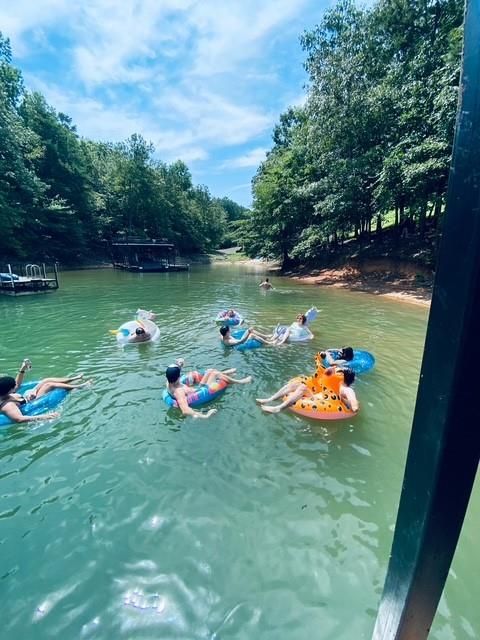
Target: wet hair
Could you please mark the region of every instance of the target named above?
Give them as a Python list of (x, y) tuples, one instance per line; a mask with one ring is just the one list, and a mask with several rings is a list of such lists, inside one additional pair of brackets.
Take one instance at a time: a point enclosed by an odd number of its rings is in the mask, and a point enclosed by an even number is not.
[(323, 352), (319, 352), (321, 353), (319, 354), (322, 359), (325, 359), (326, 357), (326, 353), (324, 350)]
[(143, 327), (137, 327), (135, 331), (136, 335), (141, 335), (145, 334), (145, 329), (141, 328)]
[(230, 317), (235, 317), (235, 310), (231, 309), (227, 311), (227, 316)]
[(227, 326), (222, 326), (219, 331), (223, 338), (224, 337), (225, 337), (230, 330), (231, 329)]
[(302, 325), (307, 323), (307, 318), (305, 314), (298, 314), (297, 318), (298, 317), (302, 319), (301, 320)]
[(175, 365), (171, 365), (169, 366), (168, 366), (165, 372), (166, 377), (169, 383), (173, 383), (177, 381), (179, 379), (181, 370), (179, 366)]
[(347, 361), (349, 361), (353, 360), (354, 355), (353, 348), (351, 347), (343, 347), (341, 350), (341, 358)]
[(354, 383), (355, 377), (355, 373), (351, 368), (347, 367), (340, 369), (343, 374), (345, 385), (349, 386)]
[(0, 396), (2, 396), (6, 395), (11, 392), (15, 388), (16, 384), (16, 380), (13, 377), (9, 376), (2, 376), (4, 377), (0, 377)]
[(265, 282), (269, 282), (269, 278), (267, 276), (265, 279)]

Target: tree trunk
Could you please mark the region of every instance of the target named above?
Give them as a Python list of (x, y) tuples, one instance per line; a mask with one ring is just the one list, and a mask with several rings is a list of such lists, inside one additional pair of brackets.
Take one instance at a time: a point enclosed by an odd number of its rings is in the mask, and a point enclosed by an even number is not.
[(423, 203), (420, 209), (419, 220), (419, 234), (421, 239), (423, 239), (425, 234), (426, 221), (427, 207), (427, 203)]

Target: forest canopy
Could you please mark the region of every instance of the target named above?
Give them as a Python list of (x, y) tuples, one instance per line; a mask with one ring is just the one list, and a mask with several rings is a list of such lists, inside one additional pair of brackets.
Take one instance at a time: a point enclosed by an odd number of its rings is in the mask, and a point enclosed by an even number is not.
[(169, 165), (156, 159), (153, 145), (138, 134), (132, 134), (125, 142), (113, 143), (92, 141), (80, 137), (70, 117), (52, 108), (40, 93), (26, 90), (19, 70), (12, 65), (12, 54), (9, 40), (0, 33), (0, 229), (0, 255), (6, 259), (52, 259), (68, 264), (78, 264), (107, 253), (107, 243), (122, 231), (138, 236), (166, 238), (174, 242), (181, 252), (190, 253), (210, 251), (229, 241), (227, 230), (247, 214), (248, 210), (227, 198), (213, 198), (207, 187), (193, 184), (189, 168), (180, 160)]
[(414, 229), (421, 238), (427, 225), (437, 227), (444, 207), (454, 130), (460, 72), (464, 3), (459, 0), (381, 0), (369, 9), (358, 8), (352, 0), (340, 0), (315, 28), (302, 34), (301, 42), (306, 56), (305, 67), (310, 78), (305, 106), (289, 109), (282, 114), (273, 134), (273, 145), (253, 180), (254, 203), (252, 217), (245, 230), (245, 248), (250, 253), (281, 257), (284, 266), (296, 261), (318, 260), (327, 248), (353, 237), (361, 237), (381, 228), (387, 219), (398, 228)]
[(26, 90), (19, 70), (13, 65), (9, 38), (0, 35), (0, 255), (13, 259), (52, 259), (74, 264), (105, 253), (106, 244), (122, 231), (138, 236), (168, 238), (184, 253), (207, 252), (223, 246), (240, 244), (248, 254), (281, 258), (283, 265), (320, 260), (326, 251), (350, 238), (362, 238), (390, 223), (397, 230), (414, 228), (420, 238), (428, 227), (438, 229), (445, 201), (459, 87), (462, 38), (463, 2), (459, 0), (380, 0), (370, 8), (359, 8), (353, 0), (341, 0), (323, 15), (321, 22), (301, 36), (308, 81), (305, 105), (286, 109), (273, 130), (273, 145), (252, 180), (253, 208), (252, 212), (229, 199), (212, 197), (207, 187), (193, 184), (188, 166), (180, 160), (168, 165), (157, 158), (153, 145), (136, 132), (121, 143), (93, 141), (80, 137), (70, 117), (52, 108), (41, 94)]

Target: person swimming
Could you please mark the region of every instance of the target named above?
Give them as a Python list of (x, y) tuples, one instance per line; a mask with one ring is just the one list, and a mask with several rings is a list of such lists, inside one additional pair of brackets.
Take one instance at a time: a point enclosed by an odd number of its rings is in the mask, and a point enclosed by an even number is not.
[(265, 280), (260, 283), (259, 286), (261, 288), (264, 290), (269, 290), (273, 288), (272, 284), (270, 282), (268, 277), (266, 277)]

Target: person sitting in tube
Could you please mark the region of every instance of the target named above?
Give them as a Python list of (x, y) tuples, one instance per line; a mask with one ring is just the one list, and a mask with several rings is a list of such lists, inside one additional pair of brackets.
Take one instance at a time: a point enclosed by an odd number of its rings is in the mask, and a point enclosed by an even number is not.
[(255, 339), (267, 345), (274, 345), (275, 341), (272, 337), (260, 333), (252, 328), (246, 329), (241, 338), (235, 338), (231, 335), (231, 331), (229, 325), (220, 327), (221, 340), (225, 346), (232, 347), (245, 343), (250, 338)]
[(90, 385), (92, 381), (78, 382), (83, 376), (83, 374), (62, 378), (44, 378), (32, 389), (27, 390), (24, 395), (17, 393), (18, 388), (22, 385), (26, 371), (31, 368), (31, 364), (29, 360), (25, 358), (17, 374), (16, 378), (9, 376), (4, 376), (0, 377), (0, 412), (4, 414), (11, 420), (16, 423), (22, 423), (55, 419), (61, 415), (57, 412), (50, 412), (34, 416), (23, 415), (19, 408), (25, 404), (41, 397), (55, 389), (64, 389), (68, 391)]
[(139, 343), (148, 341), (151, 337), (150, 333), (146, 331), (143, 327), (137, 327), (135, 331), (135, 332), (136, 333), (129, 337), (128, 342), (133, 343)]
[(228, 320), (236, 318), (238, 314), (235, 309), (232, 308), (222, 312), (219, 316), (220, 319), (223, 319)]
[[(263, 411), (271, 413), (277, 413), (290, 406), (303, 397), (312, 397), (314, 394), (301, 380), (293, 380), (285, 385), (278, 391), (268, 398), (262, 399), (257, 399), (256, 402), (260, 404)], [(327, 376), (339, 372), (343, 374), (343, 379), (340, 385), (339, 395), (341, 401), (345, 404), (347, 408), (354, 412), (358, 412), (359, 408), (359, 404), (355, 392), (351, 387), (355, 379), (355, 373), (350, 368), (334, 367), (330, 367), (324, 372)], [(286, 397), (279, 405), (272, 405), (266, 404), (286, 396)]]
[(319, 354), (324, 361), (327, 366), (338, 365), (336, 366), (346, 365), (353, 360), (354, 356), (354, 352), (352, 347), (343, 347), (339, 349), (329, 349)]
[(302, 329), (308, 332), (307, 323), (307, 318), (305, 314), (298, 314), (294, 322), (277, 338), (276, 343), (277, 345), (284, 344), (288, 339), (292, 333), (294, 333), (300, 329)]
[[(209, 409), (206, 413), (193, 409), (188, 403), (188, 396), (194, 392), (194, 388), (180, 382), (181, 372), (181, 368), (184, 363), (184, 359), (178, 359), (166, 368), (165, 374), (167, 381), (166, 386), (168, 394), (176, 401), (183, 415), (195, 418), (207, 419), (216, 413), (217, 409)], [(235, 373), (236, 369), (232, 368), (222, 372), (215, 369), (207, 369), (198, 384), (207, 386), (218, 380), (223, 380), (229, 383), (246, 384), (252, 381), (252, 377), (248, 376), (242, 379), (234, 379), (230, 374)]]

